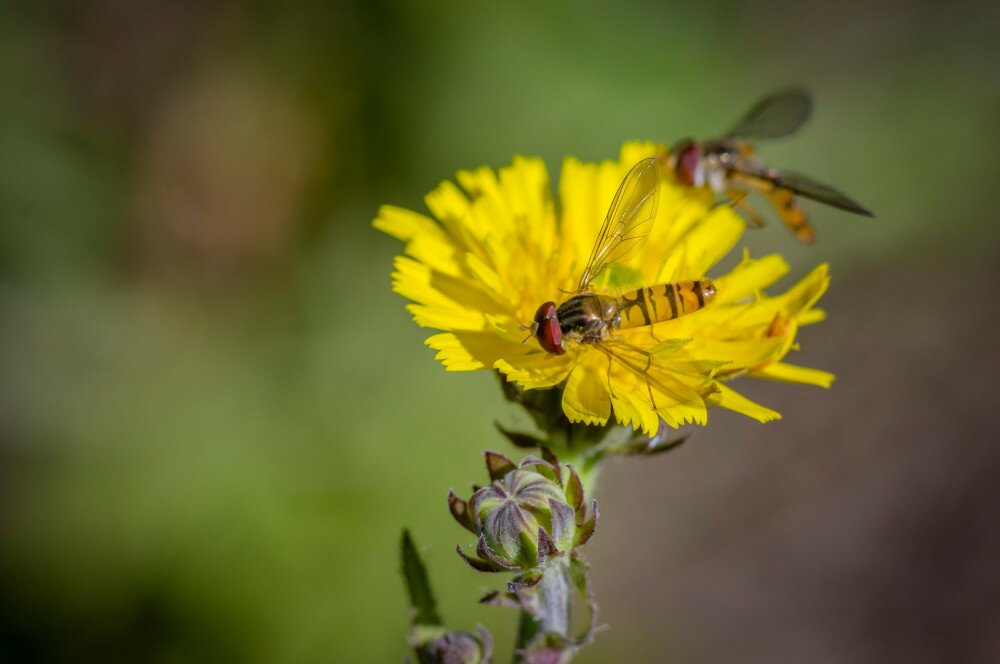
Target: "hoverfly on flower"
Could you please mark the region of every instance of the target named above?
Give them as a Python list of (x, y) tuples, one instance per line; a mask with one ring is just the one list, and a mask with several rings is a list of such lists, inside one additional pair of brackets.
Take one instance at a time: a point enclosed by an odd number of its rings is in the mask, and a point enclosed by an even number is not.
[(660, 155), (678, 182), (689, 187), (707, 187), (717, 194), (725, 196), (743, 212), (749, 222), (760, 228), (765, 222), (745, 200), (751, 191), (759, 192), (768, 200), (780, 219), (799, 241), (809, 244), (815, 240), (815, 231), (795, 196), (802, 196), (855, 214), (872, 217), (873, 213), (839, 191), (803, 175), (769, 167), (758, 158), (752, 141), (787, 136), (798, 131), (810, 115), (812, 107), (811, 96), (802, 89), (786, 89), (769, 94), (751, 108), (723, 138), (704, 141), (685, 139), (674, 144), (669, 153)]
[[(798, 328), (822, 320), (824, 314), (816, 305), (830, 281), (827, 266), (821, 264), (789, 289), (771, 290), (790, 267), (780, 256), (744, 257), (737, 265), (705, 279), (745, 232), (746, 224), (728, 205), (712, 206), (701, 194), (657, 174), (656, 156), (666, 147), (651, 143), (624, 143), (619, 158), (592, 164), (568, 156), (562, 164), (555, 198), (544, 161), (518, 156), (497, 171), (487, 167), (458, 171), (455, 182), (444, 180), (424, 198), (431, 216), (389, 205), (381, 207), (374, 226), (406, 243), (403, 253), (394, 259), (393, 288), (410, 301), (407, 307), (417, 325), (438, 330), (425, 340), (447, 371), (496, 370), (522, 390), (558, 389), (564, 414), (572, 422), (603, 425), (611, 419), (653, 435), (663, 423), (673, 429), (686, 423), (705, 424), (711, 407), (730, 409), (761, 421), (775, 420), (780, 414), (750, 400), (730, 386), (747, 376), (828, 386), (833, 375), (783, 361), (797, 347)], [(672, 291), (678, 315), (674, 317), (670, 302)], [(526, 323), (535, 329), (526, 342)]]
[(596, 240), (575, 292), (558, 306), (551, 300), (538, 306), (531, 326), (520, 326), (531, 333), (525, 342), (534, 336), (543, 350), (552, 355), (564, 355), (566, 342), (592, 345), (608, 357), (609, 365), (616, 360), (634, 368), (634, 360), (629, 355), (644, 357), (647, 370), (652, 358), (649, 352), (625, 341), (617, 334), (620, 329), (652, 326), (702, 309), (715, 298), (716, 288), (710, 279), (679, 281), (647, 286), (621, 293), (597, 292), (592, 283), (607, 269), (627, 261), (641, 248), (656, 217), (659, 192), (659, 177), (656, 159), (647, 157), (633, 166), (618, 188)]

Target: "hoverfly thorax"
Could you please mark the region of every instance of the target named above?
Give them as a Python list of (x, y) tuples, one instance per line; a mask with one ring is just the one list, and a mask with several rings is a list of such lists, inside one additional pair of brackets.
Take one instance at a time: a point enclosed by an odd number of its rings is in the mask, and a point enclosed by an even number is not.
[(606, 338), (612, 329), (617, 329), (620, 319), (616, 297), (589, 293), (580, 293), (563, 302), (555, 311), (564, 338), (574, 342), (590, 342)]
[(542, 304), (536, 311), (531, 328), (532, 333), (543, 350), (554, 355), (563, 355), (565, 351), (562, 346), (562, 332), (557, 315), (556, 304), (550, 301)]

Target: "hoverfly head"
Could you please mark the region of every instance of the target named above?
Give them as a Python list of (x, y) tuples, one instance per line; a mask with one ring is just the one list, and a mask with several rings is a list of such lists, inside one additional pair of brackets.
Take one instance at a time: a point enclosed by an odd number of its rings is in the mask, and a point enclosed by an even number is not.
[(566, 353), (562, 346), (562, 331), (558, 320), (556, 307), (554, 302), (549, 301), (542, 304), (535, 313), (534, 321), (530, 328), (532, 336), (536, 338), (543, 350), (553, 355), (560, 355)]
[(672, 146), (668, 163), (669, 168), (679, 182), (687, 186), (700, 186), (701, 174), (702, 151), (700, 145), (692, 139), (685, 139)]

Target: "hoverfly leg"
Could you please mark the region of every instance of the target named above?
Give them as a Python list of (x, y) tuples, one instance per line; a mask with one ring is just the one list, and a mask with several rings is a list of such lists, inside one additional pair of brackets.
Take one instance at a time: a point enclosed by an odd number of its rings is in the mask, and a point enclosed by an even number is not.
[(751, 227), (758, 229), (764, 228), (766, 224), (762, 217), (749, 204), (746, 199), (749, 197), (749, 191), (734, 188), (726, 190), (726, 194), (733, 208), (738, 210)]
[(613, 356), (611, 353), (607, 353), (608, 360), (607, 379), (610, 397), (614, 400), (616, 398), (614, 392), (612, 384), (611, 375), (613, 360)]
[(728, 205), (731, 205), (731, 199), (723, 197), (716, 197), (708, 211), (713, 212), (718, 208)]
[(652, 364), (652, 355), (646, 350), (622, 340), (617, 340), (621, 345), (626, 348), (641, 355), (645, 356), (646, 360), (646, 364), (643, 370), (648, 372)]
[(538, 323), (533, 323), (530, 325), (525, 325), (523, 324), (519, 325), (519, 331), (528, 331), (529, 333), (522, 342), (522, 345), (527, 344), (529, 340), (536, 336), (538, 331), (539, 327)]
[[(621, 340), (617, 340), (621, 345), (626, 348), (641, 355), (645, 356), (646, 362), (643, 372), (647, 373), (650, 369), (652, 365), (652, 354), (646, 350)], [(657, 408), (651, 385), (648, 379), (645, 381), (652, 408), (656, 410)]]
[[(649, 335), (651, 339), (657, 342), (662, 342), (662, 339), (656, 336), (655, 331), (655, 323), (649, 326), (648, 325), (649, 331)], [(648, 371), (648, 366), (647, 369)]]

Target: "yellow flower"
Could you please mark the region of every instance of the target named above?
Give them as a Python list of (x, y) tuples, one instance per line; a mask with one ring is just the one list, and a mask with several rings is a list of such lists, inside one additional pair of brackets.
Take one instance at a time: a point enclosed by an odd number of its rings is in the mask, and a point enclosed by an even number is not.
[[(789, 271), (787, 263), (777, 254), (753, 260), (747, 256), (731, 272), (714, 278), (718, 293), (714, 301), (702, 310), (651, 326), (618, 331), (617, 340), (638, 351), (610, 354), (590, 344), (572, 344), (564, 355), (547, 354), (523, 329), (543, 301), (563, 302), (576, 287), (613, 196), (630, 167), (662, 148), (650, 143), (626, 143), (618, 160), (594, 164), (566, 158), (559, 181), (560, 207), (553, 202), (546, 168), (540, 159), (516, 157), (511, 165), (496, 172), (486, 167), (457, 173), (458, 186), (446, 180), (426, 196), (426, 204), (435, 219), (397, 207), (382, 206), (374, 226), (406, 243), (405, 254), (394, 259), (393, 289), (413, 302), (407, 308), (419, 325), (442, 330), (425, 341), (448, 371), (495, 368), (526, 389), (563, 386), (562, 406), (569, 420), (603, 425), (613, 413), (620, 423), (655, 434), (661, 419), (674, 428), (687, 422), (706, 423), (708, 406), (718, 405), (766, 422), (781, 416), (753, 402), (724, 384), (740, 374), (826, 386), (834, 379), (830, 373), (785, 364), (782, 359), (794, 347), (798, 326), (820, 321), (824, 313), (813, 306), (829, 285), (827, 265), (821, 265), (785, 293), (770, 297), (762, 292)], [(716, 207), (700, 192), (682, 188), (663, 178), (657, 214), (645, 246), (628, 261), (604, 273), (595, 284), (598, 292), (700, 278), (733, 247), (745, 230), (745, 223), (729, 207)]]

